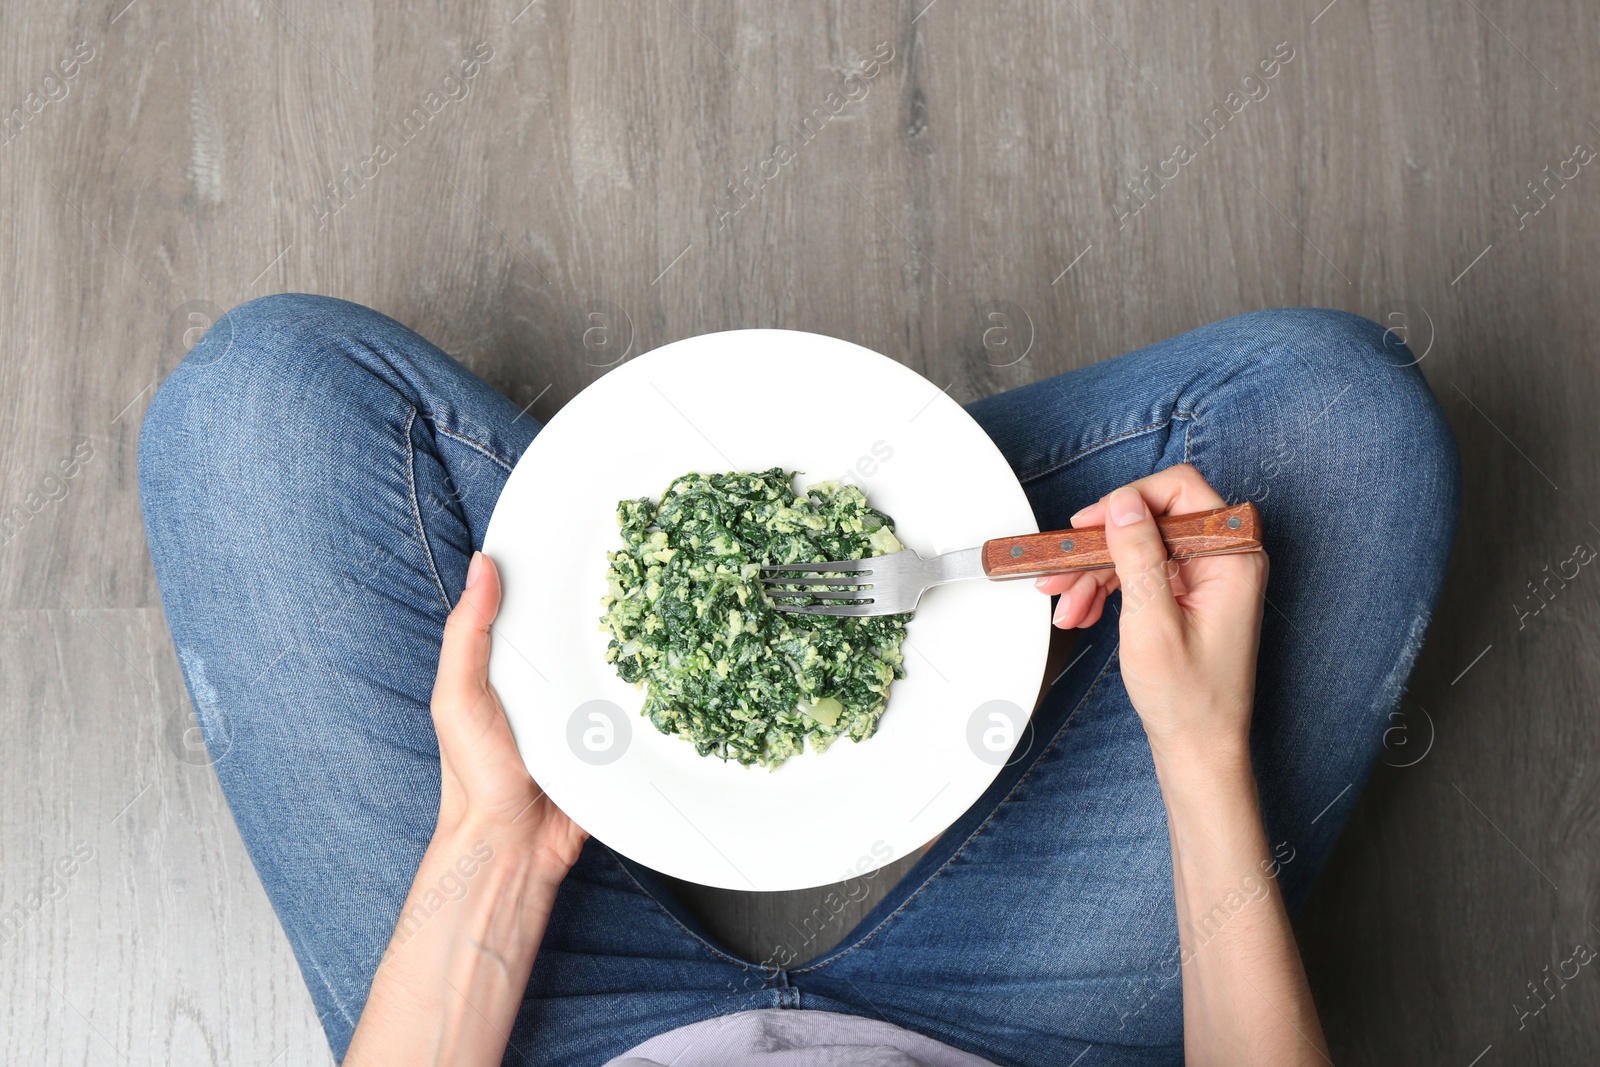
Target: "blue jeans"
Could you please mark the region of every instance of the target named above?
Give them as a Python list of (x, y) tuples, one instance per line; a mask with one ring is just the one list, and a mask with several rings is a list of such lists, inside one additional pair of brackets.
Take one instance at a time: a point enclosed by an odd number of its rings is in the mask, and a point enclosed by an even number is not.
[[(216, 324), (160, 388), (143, 425), (138, 462), (145, 523), (174, 643), (208, 750), (240, 832), (293, 947), (336, 1056), (342, 1057), (438, 813), (439, 764), (428, 704), (443, 625), (508, 473), (539, 429), (527, 414), (423, 338), (377, 312), (332, 298), (285, 294), (245, 303)], [(597, 1065), (657, 1032), (718, 1015), (760, 1007), (831, 1010), (884, 1018), (1006, 1065), (1098, 1064), (1180, 1063), (1182, 1038), (1178, 940), (1166, 819), (1146, 739), (1119, 677), (1116, 596), (1035, 714), (1025, 752), (833, 951), (807, 950), (818, 921), (797, 928), (780, 965), (738, 958), (686, 913), (658, 876), (591, 840), (560, 891), (505, 1062)], [(1070, 514), (1110, 489), (1178, 462), (1192, 462), (1225, 497), (1261, 505), (1271, 565), (1251, 744), (1268, 831), (1291, 912), (1302, 904), (1375, 762), (1423, 637), (1451, 550), (1458, 503), (1458, 462), (1450, 430), (1408, 352), (1375, 324), (1345, 313), (1300, 309), (1240, 315), (1115, 359), (974, 403), (970, 409), (1015, 468), (1043, 529), (1066, 527)]]

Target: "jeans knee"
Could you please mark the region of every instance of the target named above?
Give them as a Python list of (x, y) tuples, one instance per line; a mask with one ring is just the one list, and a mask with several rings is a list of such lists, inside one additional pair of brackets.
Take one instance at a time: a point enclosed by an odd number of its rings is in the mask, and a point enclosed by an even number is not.
[[(178, 490), (195, 477), (217, 477), (219, 470), (247, 474), (261, 439), (276, 426), (316, 418), (318, 409), (326, 408), (329, 419), (348, 418), (350, 398), (337, 384), (353, 366), (347, 358), (351, 341), (399, 326), (373, 310), (346, 301), (309, 294), (277, 294), (242, 303), (217, 320), (158, 388), (141, 425), (139, 447), (140, 486), (148, 507), (156, 489)], [(338, 396), (339, 403), (319, 404), (318, 397)]]
[(1263, 371), (1272, 377), (1260, 386), (1272, 418), (1281, 422), (1284, 434), (1302, 438), (1322, 462), (1302, 475), (1315, 481), (1324, 479), (1346, 506), (1359, 507), (1374, 524), (1396, 524), (1416, 529), (1418, 541), (1435, 547), (1447, 557), (1460, 507), (1460, 462), (1454, 435), (1410, 347), (1393, 331), (1358, 315), (1328, 309), (1283, 309), (1246, 316), (1253, 330), (1271, 335), (1273, 358), (1262, 361)]
[[(1403, 332), (1346, 311), (1316, 308), (1290, 308), (1254, 312), (1233, 321), (1277, 348), (1283, 357), (1272, 362), (1274, 373), (1285, 376), (1282, 386), (1273, 390), (1285, 404), (1294, 404), (1296, 420), (1309, 431), (1329, 432), (1396, 462), (1383, 463), (1380, 469), (1405, 473), (1407, 483), (1419, 484), (1454, 513), (1459, 493), (1459, 459), (1454, 435), (1419, 365), (1422, 357), (1407, 345)], [(1316, 384), (1306, 389), (1308, 379)]]

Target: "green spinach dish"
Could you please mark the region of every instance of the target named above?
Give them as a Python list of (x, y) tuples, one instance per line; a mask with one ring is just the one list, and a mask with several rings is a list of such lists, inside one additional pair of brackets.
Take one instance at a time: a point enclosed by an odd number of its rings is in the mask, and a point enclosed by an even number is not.
[(608, 587), (601, 624), (611, 637), (605, 656), (623, 680), (648, 689), (642, 712), (661, 732), (691, 741), (699, 754), (774, 768), (809, 744), (818, 753), (843, 735), (859, 743), (874, 734), (894, 680), (904, 675), (901, 647), (910, 615), (858, 618), (787, 613), (776, 610), (760, 585), (760, 567), (771, 564), (852, 560), (901, 550), (889, 517), (870, 507), (857, 487), (823, 481), (796, 495), (791, 472), (776, 468), (759, 473), (687, 474), (673, 481), (659, 501), (642, 498), (618, 503), (623, 548), (609, 553)]

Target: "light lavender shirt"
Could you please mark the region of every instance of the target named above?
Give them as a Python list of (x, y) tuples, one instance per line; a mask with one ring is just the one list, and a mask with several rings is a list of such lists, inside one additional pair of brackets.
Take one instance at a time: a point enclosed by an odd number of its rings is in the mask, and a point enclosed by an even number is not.
[(681, 1027), (652, 1038), (607, 1063), (604, 1067), (996, 1067), (989, 1061), (884, 1021), (830, 1011), (781, 1009), (759, 1009), (730, 1014)]

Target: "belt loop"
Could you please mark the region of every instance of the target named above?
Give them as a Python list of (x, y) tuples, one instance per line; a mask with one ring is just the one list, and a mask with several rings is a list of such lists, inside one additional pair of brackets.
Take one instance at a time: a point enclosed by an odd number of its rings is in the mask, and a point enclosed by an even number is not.
[(779, 993), (777, 1007), (787, 1009), (799, 1008), (800, 990), (791, 986), (787, 971), (779, 967), (773, 977), (773, 988)]

